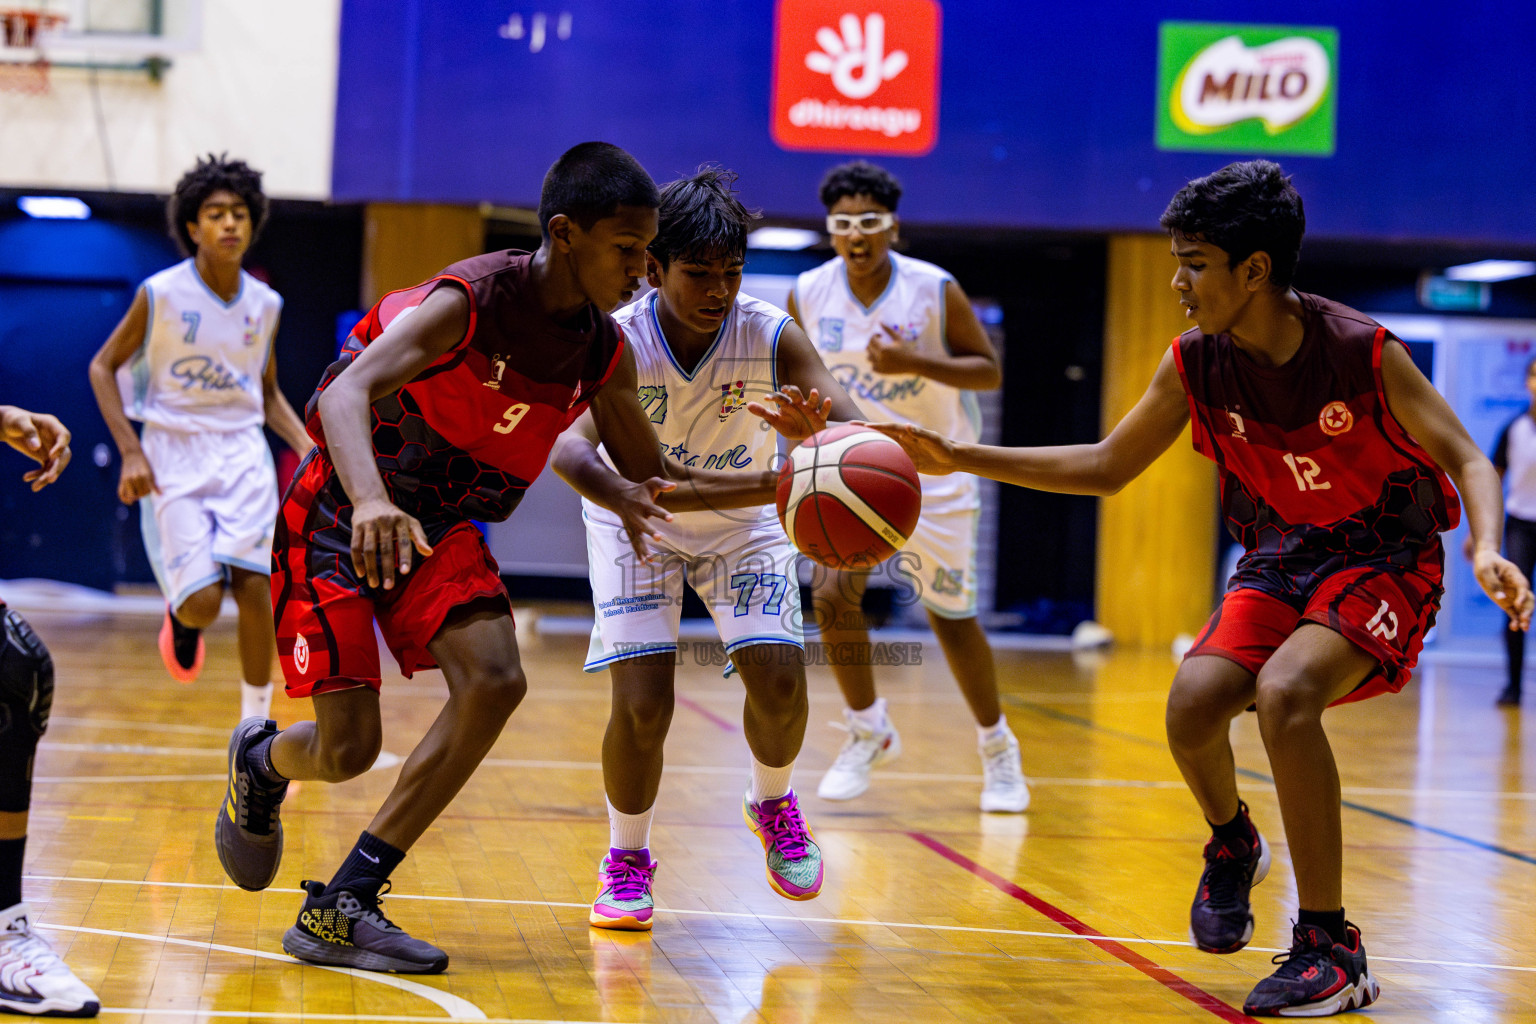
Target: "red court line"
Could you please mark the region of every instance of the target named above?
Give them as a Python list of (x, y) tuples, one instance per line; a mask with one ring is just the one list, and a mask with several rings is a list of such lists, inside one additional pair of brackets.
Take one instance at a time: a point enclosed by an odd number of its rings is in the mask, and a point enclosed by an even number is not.
[(675, 695), (676, 703), (684, 706), (708, 720), (724, 731), (733, 732), (738, 731), (738, 726), (726, 719), (710, 711), (699, 704), (681, 695)]
[(1106, 937), (1100, 932), (1066, 912), (979, 864), (943, 843), (923, 833), (909, 832), (908, 836), (946, 859), (988, 882), (1001, 891), (1024, 903), (1050, 920), (1081, 936), (1088, 937), (1093, 944), (1223, 1020), (1235, 1024), (1260, 1024), (1255, 1020), (1120, 943)]

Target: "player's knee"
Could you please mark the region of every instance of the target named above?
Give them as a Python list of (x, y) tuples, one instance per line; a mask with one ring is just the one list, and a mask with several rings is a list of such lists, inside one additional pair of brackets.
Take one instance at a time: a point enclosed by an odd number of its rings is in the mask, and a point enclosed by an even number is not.
[(339, 782), (349, 780), (367, 772), (373, 767), (382, 748), (382, 735), (375, 731), (371, 733), (360, 733), (348, 735), (324, 746), (317, 760), (321, 780), (328, 782)]
[(1315, 687), (1306, 675), (1282, 670), (1272, 671), (1266, 669), (1257, 679), (1255, 704), (1261, 731), (1268, 733), (1313, 723), (1319, 720), (1326, 702), (1320, 702)]
[(787, 668), (782, 671), (775, 671), (753, 681), (747, 692), (757, 716), (787, 721), (801, 715), (808, 707), (808, 697), (803, 672)]
[(527, 681), (519, 661), (513, 658), (487, 660), (477, 665), (465, 675), (457, 689), (477, 713), (487, 716), (499, 716), (503, 719), (518, 707), (527, 694)]
[(664, 738), (668, 731), (673, 717), (675, 703), (673, 693), (669, 690), (665, 692), (650, 691), (615, 694), (613, 713), (615, 717), (621, 718), (631, 735), (640, 740)]
[(216, 583), (199, 590), (190, 595), (176, 608), (174, 613), (177, 619), (182, 625), (192, 629), (206, 629), (218, 618), (223, 596), (223, 584)]

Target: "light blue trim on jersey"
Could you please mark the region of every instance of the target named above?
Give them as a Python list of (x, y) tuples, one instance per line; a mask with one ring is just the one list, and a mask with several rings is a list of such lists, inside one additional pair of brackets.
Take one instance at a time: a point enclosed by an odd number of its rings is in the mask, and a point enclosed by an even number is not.
[(215, 563), (245, 570), (270, 577), (272, 571), (270, 562), (264, 565), (257, 565), (232, 557), (215, 554), (211, 557)]
[(727, 654), (748, 645), (759, 645), (778, 644), (794, 646), (803, 651), (805, 642), (780, 635), (770, 635), (768, 636), (752, 636), (739, 638), (726, 646), (725, 650)]
[(242, 268), (239, 273), (239, 285), (236, 296), (231, 300), (227, 302), (213, 290), (201, 276), (196, 267), (194, 258), (190, 257), (183, 262), (190, 264), (191, 273), (211, 299), (227, 310), (232, 308), (239, 303), (245, 292), (247, 274)]
[(841, 280), (849, 297), (855, 305), (859, 307), (865, 315), (872, 313), (887, 298), (894, 288), (899, 272), (898, 265), (892, 254), (888, 252), (887, 260), (892, 270), (886, 287), (873, 303), (866, 307), (853, 292), (848, 282), (847, 266), (846, 261), (839, 257), (841, 263), (840, 268)]
[(962, 407), (975, 435), (973, 441), (980, 442), (982, 426), (982, 417), (978, 398), (975, 392), (971, 390), (961, 389), (960, 396)]
[(147, 356), (149, 344), (154, 327), (155, 307), (155, 294), (146, 281), (141, 286), (147, 298), (148, 314), (144, 336), (138, 349), (130, 358), (129, 369), (134, 389), (131, 408), (129, 415), (136, 419), (142, 419), (144, 407), (149, 387), (150, 375)]
[(940, 339), (947, 354), (953, 356), (954, 352), (949, 343), (947, 331), (947, 284), (955, 279), (947, 276), (939, 280), (939, 289)]
[(793, 318), (786, 315), (780, 322), (775, 330), (771, 344), (771, 370), (772, 390), (776, 392), (779, 390), (779, 380), (777, 374), (777, 351), (781, 335), (788, 325), (792, 322)]
[(709, 347), (699, 360), (692, 374), (684, 371), (672, 352), (667, 338), (656, 313), (656, 304), (659, 292), (652, 292), (647, 311), (652, 321), (663, 350), (673, 366), (686, 382), (692, 383), (699, 372), (704, 368), (716, 351), (729, 326), (736, 311), (736, 304), (733, 302)]
[[(280, 321), (283, 308), (283, 298), (273, 290), (277, 304), (274, 313), (274, 322), (273, 329), (269, 331), (266, 341), (266, 351), (262, 363), (264, 383), (266, 368), (270, 363), (275, 345), (275, 330)], [(263, 392), (265, 392), (265, 386), (263, 382)]]
[(677, 641), (664, 643), (650, 644), (643, 647), (638, 647), (595, 660), (585, 662), (583, 672), (594, 673), (615, 662), (658, 653), (676, 653), (678, 649)]

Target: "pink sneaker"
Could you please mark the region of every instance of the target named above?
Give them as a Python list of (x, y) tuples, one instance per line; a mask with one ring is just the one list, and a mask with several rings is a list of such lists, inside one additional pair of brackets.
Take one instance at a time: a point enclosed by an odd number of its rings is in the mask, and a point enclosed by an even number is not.
[(792, 789), (788, 794), (752, 804), (749, 792), (743, 799), (743, 816), (749, 826), (758, 837), (765, 851), (767, 878), (773, 889), (785, 898), (798, 901), (809, 900), (818, 896), (823, 882), (822, 854), (798, 806), (798, 800)]
[(611, 848), (601, 862), (599, 876), (600, 888), (589, 915), (589, 923), (592, 927), (621, 930), (651, 930), (654, 906), (652, 884), (658, 862), (651, 859), (648, 850), (630, 851)]
[(172, 678), (186, 686), (194, 682), (202, 670), (205, 656), (205, 646), (200, 630), (189, 629), (175, 619), (168, 607), (158, 638), (158, 649), (164, 663)]

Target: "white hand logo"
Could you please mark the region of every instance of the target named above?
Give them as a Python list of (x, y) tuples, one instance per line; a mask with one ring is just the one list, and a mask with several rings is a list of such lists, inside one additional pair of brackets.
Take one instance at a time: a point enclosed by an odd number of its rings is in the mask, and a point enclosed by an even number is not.
[(834, 86), (842, 95), (851, 99), (862, 99), (870, 96), (885, 82), (899, 74), (908, 65), (908, 55), (900, 49), (884, 55), (884, 17), (877, 13), (869, 14), (862, 28), (856, 15), (849, 13), (840, 18), (841, 38), (829, 26), (818, 29), (816, 39), (822, 49), (805, 55), (805, 63), (810, 70), (830, 75)]

